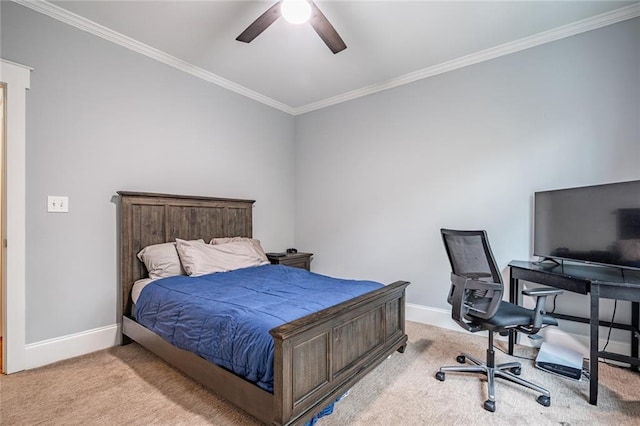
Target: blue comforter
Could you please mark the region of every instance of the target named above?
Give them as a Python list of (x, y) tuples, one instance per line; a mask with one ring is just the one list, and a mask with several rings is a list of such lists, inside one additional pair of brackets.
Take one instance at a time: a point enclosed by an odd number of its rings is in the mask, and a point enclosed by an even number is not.
[(228, 272), (218, 273), (196, 277), (180, 276), (161, 279), (151, 283), (144, 288), (139, 296), (134, 314), (137, 321), (175, 346), (194, 353), (249, 380), (269, 392), (273, 392), (273, 368), (274, 344), (268, 330), (381, 287), (380, 283), (337, 279), (282, 265), (266, 265)]

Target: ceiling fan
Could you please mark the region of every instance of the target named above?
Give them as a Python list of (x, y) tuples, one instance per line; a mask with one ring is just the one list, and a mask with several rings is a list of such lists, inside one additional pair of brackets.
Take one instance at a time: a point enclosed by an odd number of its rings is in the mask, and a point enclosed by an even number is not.
[[(311, 14), (309, 22), (313, 28), (320, 37), (334, 54), (346, 49), (346, 45), (335, 29), (313, 1), (309, 0), (302, 0), (308, 3), (311, 9)], [(281, 15), (281, 5), (287, 0), (280, 0), (259, 17), (236, 38), (236, 40), (248, 43), (254, 39), (278, 19)]]

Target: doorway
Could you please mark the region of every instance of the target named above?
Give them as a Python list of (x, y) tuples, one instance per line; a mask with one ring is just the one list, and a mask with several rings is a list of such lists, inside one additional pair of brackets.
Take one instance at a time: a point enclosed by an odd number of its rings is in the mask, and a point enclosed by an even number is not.
[(2, 370), (6, 374), (24, 370), (26, 366), (25, 336), (26, 326), (25, 319), (26, 229), (26, 93), (30, 85), (30, 74), (32, 68), (0, 58), (0, 81), (3, 85), (3, 125), (4, 145), (2, 164), (2, 227), (3, 237), (0, 241), (2, 252), (2, 298), (0, 305), (2, 340)]

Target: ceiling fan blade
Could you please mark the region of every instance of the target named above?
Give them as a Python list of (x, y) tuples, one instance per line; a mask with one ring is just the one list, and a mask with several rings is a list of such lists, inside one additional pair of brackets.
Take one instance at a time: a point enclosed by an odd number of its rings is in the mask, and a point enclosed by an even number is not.
[(320, 37), (330, 49), (335, 54), (347, 48), (346, 45), (335, 29), (325, 16), (320, 10), (315, 3), (311, 1), (312, 11), (312, 16), (310, 20), (311, 25)]
[(271, 7), (259, 17), (236, 38), (236, 40), (248, 43), (254, 39), (279, 18), (281, 14), (280, 9), (280, 1), (279, 1)]

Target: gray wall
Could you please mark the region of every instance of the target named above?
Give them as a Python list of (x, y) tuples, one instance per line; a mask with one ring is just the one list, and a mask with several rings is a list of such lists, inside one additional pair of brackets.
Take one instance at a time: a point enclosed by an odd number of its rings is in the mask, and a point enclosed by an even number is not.
[[(439, 228), (487, 229), (498, 264), (505, 269), (511, 259), (529, 259), (532, 251), (532, 200), (534, 191), (640, 178), (640, 18), (607, 27), (300, 116), (296, 121), (296, 215), (295, 240), (298, 248), (315, 252), (314, 268), (325, 274), (390, 282), (399, 279), (410, 280), (408, 302), (447, 310), (446, 295), (449, 285), (449, 268), (439, 232)], [(558, 302), (561, 307), (588, 306), (582, 302), (573, 303), (569, 294)]]
[[(1, 2), (1, 52), (2, 58), (34, 67), (27, 102), (27, 165), (26, 342), (30, 343), (115, 324), (117, 292), (116, 206), (111, 199), (119, 189), (255, 199), (254, 234), (268, 250), (281, 250), (293, 243), (294, 174), (293, 160), (294, 117), (238, 95), (10, 2)], [(47, 195), (66, 195), (70, 197), (68, 214), (46, 213)]]

